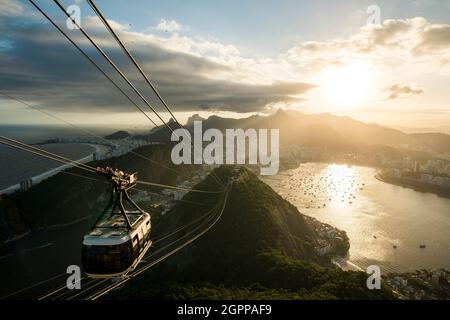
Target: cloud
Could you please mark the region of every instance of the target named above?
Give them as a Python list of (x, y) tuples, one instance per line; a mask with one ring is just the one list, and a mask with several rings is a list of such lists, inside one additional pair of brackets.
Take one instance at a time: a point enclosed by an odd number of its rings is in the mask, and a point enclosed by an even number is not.
[(450, 25), (429, 25), (420, 36), (421, 37), (420, 42), (416, 45), (414, 49), (414, 53), (419, 55), (424, 54), (431, 54), (435, 53), (448, 52), (450, 45)]
[(389, 93), (388, 97), (384, 100), (393, 100), (402, 97), (407, 97), (409, 96), (422, 94), (425, 91), (421, 88), (419, 88), (406, 85), (394, 84), (384, 89), (384, 91), (388, 92)]
[(24, 13), (24, 8), (21, 3), (11, 0), (0, 0), (0, 8), (1, 8), (0, 12), (0, 16), (16, 16), (20, 15)]
[(176, 21), (175, 20), (171, 20), (161, 19), (159, 23), (157, 24), (156, 29), (161, 31), (168, 32), (178, 32), (182, 30), (182, 26)]
[(421, 17), (406, 19), (386, 20), (380, 25), (368, 25), (363, 27), (356, 33), (346, 38), (342, 38), (325, 41), (310, 41), (301, 43), (288, 50), (285, 57), (299, 68), (319, 72), (330, 65), (346, 63), (353, 59), (364, 59), (369, 60), (376, 64), (391, 69), (404, 67), (411, 70), (432, 69), (442, 71), (442, 66), (446, 66), (450, 58), (450, 25), (446, 24), (432, 23)]
[[(174, 33), (164, 37), (149, 33), (135, 32), (127, 26), (112, 22), (120, 37), (152, 80), (167, 102), (177, 111), (214, 110), (242, 112), (256, 112), (264, 109), (266, 105), (273, 103), (292, 103), (302, 100), (302, 94), (313, 88), (313, 84), (303, 82), (296, 79), (279, 79), (266, 74), (257, 74), (254, 70), (264, 73), (260, 67), (265, 62), (241, 57), (238, 50), (233, 46), (209, 39), (187, 37)], [(135, 109), (75, 48), (41, 17), (37, 17), (21, 24), (19, 19), (8, 17), (0, 20), (0, 33), (5, 35), (6, 45), (0, 45), (0, 87), (7, 92), (55, 111), (72, 112), (100, 111), (129, 112)], [(132, 64), (128, 61), (114, 41), (106, 32), (98, 20), (93, 17), (86, 17), (83, 21), (83, 27), (87, 29), (101, 46), (153, 104), (157, 110), (164, 110)], [(139, 99), (78, 32), (70, 32), (71, 37), (85, 49), (139, 104), (144, 105)]]
[[(300, 43), (284, 53), (273, 57), (249, 57), (242, 54), (238, 47), (215, 39), (185, 35), (185, 28), (175, 21), (162, 19), (157, 26), (142, 32), (134, 31), (130, 25), (109, 21), (174, 111), (215, 110), (241, 112), (262, 112), (277, 107), (296, 108), (308, 100), (308, 93), (318, 86), (316, 75), (331, 66), (345, 66), (355, 59), (363, 59), (371, 65), (386, 67), (391, 75), (396, 68), (404, 67), (408, 72), (413, 73), (422, 68), (429, 72), (433, 70), (450, 70), (450, 57), (449, 24), (432, 24), (421, 17), (409, 19), (384, 21), (382, 25), (364, 27), (350, 37), (324, 41), (309, 41)], [(51, 110), (74, 112), (99, 111), (130, 112), (135, 108), (40, 15), (29, 5), (4, 0), (0, 0), (11, 14), (0, 16), (0, 88), (21, 98), (43, 105)], [(149, 99), (157, 110), (164, 110), (135, 69), (108, 34), (97, 18), (86, 16), (81, 23), (95, 38), (100, 45)], [(83, 37), (76, 31), (69, 33), (138, 103), (143, 104)], [(396, 84), (390, 87), (388, 100), (422, 93), (423, 89)], [(24, 22), (23, 15), (31, 17)], [(65, 21), (61, 20), (59, 25), (65, 25)]]

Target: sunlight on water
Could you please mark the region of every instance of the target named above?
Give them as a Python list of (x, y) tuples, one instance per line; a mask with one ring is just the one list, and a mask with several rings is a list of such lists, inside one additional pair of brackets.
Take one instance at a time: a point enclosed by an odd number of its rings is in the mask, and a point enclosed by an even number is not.
[(359, 175), (355, 170), (346, 166), (333, 164), (325, 168), (320, 174), (319, 191), (324, 191), (329, 197), (330, 204), (334, 207), (344, 207), (347, 202), (353, 202), (359, 185)]
[[(346, 231), (350, 239), (351, 246), (348, 261), (362, 268), (375, 263), (382, 266), (385, 272), (410, 270), (420, 268), (450, 267), (450, 261), (450, 235), (448, 231), (450, 226), (450, 199), (441, 198), (431, 194), (420, 193), (412, 190), (384, 183), (374, 178), (376, 171), (371, 168), (332, 164), (323, 164), (307, 163), (295, 169), (286, 171), (276, 176), (263, 179), (286, 199), (298, 207), (299, 211)], [(428, 244), (426, 249), (420, 249), (419, 245), (423, 242)]]

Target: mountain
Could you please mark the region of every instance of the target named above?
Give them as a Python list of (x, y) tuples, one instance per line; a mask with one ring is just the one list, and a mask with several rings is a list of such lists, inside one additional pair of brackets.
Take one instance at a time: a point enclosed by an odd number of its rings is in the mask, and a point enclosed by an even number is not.
[(195, 115), (189, 117), (186, 123), (186, 126), (190, 126), (193, 125), (194, 121), (203, 121), (206, 119), (197, 114), (193, 114)]
[[(329, 226), (304, 216), (291, 204), (282, 198), (247, 169), (222, 166), (214, 171), (224, 182), (233, 177), (234, 181), (221, 218), (210, 231), (187, 247), (139, 277), (128, 282), (127, 286), (109, 297), (113, 299), (299, 299), (315, 298), (320, 299), (368, 299), (393, 298), (392, 293), (387, 289), (369, 291), (366, 286), (367, 274), (360, 272), (346, 272), (332, 266), (330, 256), (320, 256), (315, 249), (322, 236), (318, 230)], [(221, 195), (214, 196), (191, 192), (185, 196), (183, 200), (203, 204), (202, 206), (184, 203), (165, 215), (155, 228), (153, 237), (179, 227), (201, 216), (216, 203), (221, 201)], [(335, 252), (345, 253), (348, 249), (348, 240), (343, 232), (338, 231), (337, 244), (334, 248)], [(205, 188), (215, 183), (210, 176), (197, 187)]]
[[(308, 145), (332, 147), (336, 150), (346, 150), (356, 147), (372, 145), (383, 145), (395, 147), (408, 145), (414, 147), (432, 149), (437, 152), (450, 152), (450, 135), (435, 133), (425, 133), (407, 134), (397, 130), (375, 124), (369, 124), (344, 116), (338, 116), (327, 113), (321, 114), (305, 114), (297, 111), (280, 110), (269, 116), (254, 115), (243, 119), (224, 118), (214, 115), (203, 121), (203, 130), (210, 128), (216, 128), (220, 130), (239, 128), (245, 129), (252, 128), (267, 128), (280, 129), (280, 138), (281, 148), (299, 145)], [(146, 136), (146, 140), (157, 141), (167, 141), (171, 134), (165, 127)], [(187, 128), (192, 131), (192, 118)]]
[(104, 139), (111, 140), (119, 140), (124, 139), (130, 137), (130, 134), (128, 132), (124, 131), (118, 131), (114, 133), (106, 136), (105, 135)]
[(405, 133), (439, 133), (450, 134), (450, 126), (427, 127), (413, 127), (397, 126), (392, 127)]

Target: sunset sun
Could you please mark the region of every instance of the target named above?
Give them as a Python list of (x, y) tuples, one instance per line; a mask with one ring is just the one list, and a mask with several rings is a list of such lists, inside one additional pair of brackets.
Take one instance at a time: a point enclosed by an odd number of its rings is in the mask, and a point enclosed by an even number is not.
[(334, 107), (347, 107), (356, 106), (367, 100), (372, 84), (372, 74), (369, 66), (362, 62), (351, 62), (350, 64), (343, 66), (329, 67), (323, 74), (321, 78), (321, 85), (323, 97), (327, 102), (330, 105)]

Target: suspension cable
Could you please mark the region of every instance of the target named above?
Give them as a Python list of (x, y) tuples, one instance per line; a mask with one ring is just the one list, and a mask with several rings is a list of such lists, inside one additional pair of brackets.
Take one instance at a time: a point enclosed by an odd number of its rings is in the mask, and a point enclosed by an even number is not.
[[(170, 108), (160, 94), (156, 88), (149, 79), (141, 67), (120, 39), (107, 20), (95, 4), (93, 0), (86, 0), (92, 9), (96, 14), (106, 28), (122, 49), (134, 65), (145, 80), (147, 84), (148, 84), (174, 120), (182, 130), (184, 128), (172, 112)], [(213, 176), (223, 187), (223, 183), (220, 178), (213, 174)], [(197, 149), (194, 143), (194, 149)]]
[(213, 207), (212, 209), (206, 212), (206, 213), (195, 219), (186, 224), (179, 227), (171, 232), (164, 234), (154, 238), (152, 244), (154, 245), (166, 239), (171, 237), (176, 234), (199, 221), (208, 216), (217, 208)]
[[(169, 126), (148, 101), (134, 85), (130, 81), (127, 77), (117, 66), (101, 48), (97, 44), (91, 37), (77, 22), (65, 9), (59, 0), (53, 0), (54, 2), (61, 10), (72, 22), (89, 41), (97, 50), (101, 54), (123, 79), (141, 99), (153, 112), (166, 127), (173, 133), (173, 129)], [(35, 1), (31, 0), (29, 1)]]
[[(38, 155), (44, 157), (60, 162), (64, 164), (70, 164), (78, 168), (89, 172), (96, 173), (96, 168), (72, 160), (52, 153), (29, 145), (3, 136), (0, 136), (1, 139), (8, 140), (4, 141), (0, 140), (0, 143)], [(190, 192), (205, 193), (223, 193), (225, 190), (215, 191), (201, 190), (197, 189), (180, 187), (163, 184), (152, 182), (138, 180), (137, 183), (138, 184), (177, 190)], [(15, 144), (11, 143), (6, 141), (11, 141), (17, 143)]]
[[(111, 285), (97, 293), (91, 295), (87, 299), (91, 300), (95, 300), (105, 295), (114, 289), (122, 285), (133, 277), (136, 277), (150, 268), (164, 260), (190, 244), (202, 236), (212, 228), (220, 219), (224, 211), (227, 201), (228, 192), (225, 192), (222, 207), (218, 215), (214, 219), (207, 227), (197, 234), (172, 250), (155, 260), (132, 272), (132, 274), (119, 282)], [(163, 248), (169, 247), (173, 244), (186, 237), (187, 235), (181, 236), (181, 238), (174, 241), (168, 245)], [(197, 227), (193, 231), (199, 228)]]
[(174, 120), (179, 126), (180, 128), (184, 128), (179, 122), (171, 110), (156, 88), (149, 79), (141, 67), (117, 35), (116, 33), (110, 25), (107, 20), (92, 0), (86, 0), (92, 9), (97, 15), (101, 21), (116, 41), (122, 49), (138, 70), (139, 72), (164, 106)]
[(63, 160), (67, 163), (75, 163), (78, 167), (82, 167), (95, 172), (96, 168), (86, 164), (84, 164), (76, 160), (73, 160), (63, 156), (58, 155), (53, 153), (33, 146), (16, 140), (14, 139), (3, 136), (0, 136), (0, 138), (1, 138), (8, 141), (28, 148), (51, 156), (55, 158), (59, 158)]
[[(97, 50), (103, 56), (122, 78), (144, 102), (171, 132), (174, 133), (173, 129), (165, 122), (154, 108), (150, 104), (147, 100), (140, 92), (130, 81), (117, 66), (99, 46), (95, 42), (91, 37), (75, 20), (64, 8), (59, 0), (54, 0), (55, 3), (72, 22), (75, 25)], [(73, 45), (108, 78), (110, 79), (117, 88), (123, 92), (104, 72), (71, 38), (42, 10), (35, 2), (34, 0), (29, 0), (37, 10), (43, 14)], [(126, 95), (133, 104), (159, 129), (159, 127), (154, 121), (150, 119), (146, 113), (131, 100), (128, 95)], [(224, 188), (223, 180), (222, 182), (220, 178), (219, 179), (213, 171), (211, 176)]]
[[(11, 143), (5, 141), (1, 141), (0, 139), (0, 143), (11, 147), (25, 151), (33, 154), (47, 158), (64, 164), (72, 164), (60, 159), (44, 154), (25, 148), (18, 145), (15, 145)], [(78, 168), (92, 173), (97, 173), (93, 170), (87, 169), (83, 167), (78, 166), (75, 164), (73, 164), (74, 166)]]
[(125, 91), (119, 87), (109, 75), (107, 75), (105, 71), (91, 58), (61, 29), (33, 0), (29, 0), (30, 3), (50, 22), (69, 42), (87, 59), (115, 86), (136, 108), (157, 128), (159, 127), (145, 112), (142, 108), (137, 105)]
[[(93, 137), (101, 140), (116, 147), (120, 147), (120, 145), (114, 142), (95, 134), (89, 130), (83, 128), (76, 125), (57, 116), (50, 112), (46, 111), (41, 108), (39, 108), (35, 105), (30, 104), (9, 94), (0, 91), (0, 95), (2, 95), (8, 98), (24, 105), (30, 109), (40, 112), (47, 116), (62, 122)], [(139, 157), (154, 164), (156, 164), (170, 171), (175, 173), (180, 176), (187, 176), (187, 174), (184, 174), (162, 163), (152, 159), (132, 150), (128, 153), (130, 153)]]
[(221, 193), (225, 192), (223, 190), (217, 191), (212, 191), (193, 189), (181, 187), (178, 187), (162, 184), (144, 181), (138, 180), (136, 183), (138, 184), (152, 186), (164, 188), (169, 189), (173, 189), (182, 191), (186, 191), (190, 192), (191, 191), (201, 193)]

